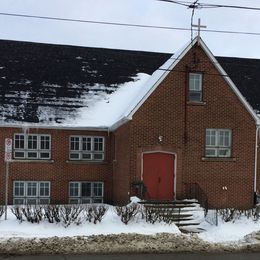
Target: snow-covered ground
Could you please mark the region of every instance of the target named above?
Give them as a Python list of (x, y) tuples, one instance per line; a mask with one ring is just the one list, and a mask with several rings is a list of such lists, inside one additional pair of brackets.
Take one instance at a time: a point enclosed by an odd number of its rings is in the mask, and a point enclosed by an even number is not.
[(245, 236), (253, 232), (260, 231), (260, 220), (259, 218), (258, 222), (254, 222), (252, 219), (248, 219), (244, 216), (234, 222), (225, 222), (220, 219), (219, 220), (218, 226), (211, 225), (205, 221), (201, 223), (200, 227), (206, 230), (198, 235), (202, 240), (212, 243), (219, 243), (238, 242), (244, 239)]
[(58, 236), (58, 237), (62, 237), (71, 236), (69, 237), (78, 236), (105, 235), (112, 234), (131, 233), (135, 233), (147, 235), (153, 235), (157, 233), (170, 233), (179, 234), (180, 232), (178, 228), (174, 224), (170, 225), (163, 223), (150, 224), (140, 217), (136, 217), (133, 221), (130, 221), (127, 225), (121, 222), (120, 218), (115, 212), (115, 211), (111, 205), (106, 214), (101, 222), (97, 224), (86, 222), (79, 225), (73, 224), (65, 228), (61, 223), (56, 224), (48, 223), (47, 220), (39, 224), (35, 223), (30, 223), (24, 220), (21, 224), (11, 212), (9, 209), (8, 214), (8, 219), (4, 221), (4, 215), (0, 220), (0, 239), (5, 239), (21, 237), (24, 238), (42, 238)]
[[(154, 235), (160, 233), (167, 233), (180, 235), (180, 230), (174, 224), (156, 223), (155, 224), (147, 223), (140, 215), (126, 225), (120, 221), (119, 217), (112, 206), (109, 206), (109, 208), (101, 223), (93, 224), (95, 223), (84, 222), (80, 225), (72, 224), (65, 228), (61, 223), (53, 224), (49, 223), (45, 220), (39, 224), (33, 224), (26, 221), (20, 223), (12, 213), (8, 210), (8, 219), (4, 221), (4, 215), (0, 220), (0, 240), (5, 240), (11, 238), (37, 238), (60, 237), (70, 237), (81, 236), (102, 235), (125, 234), (133, 234)], [(260, 220), (255, 223), (252, 219), (248, 219), (244, 216), (242, 216), (234, 222), (225, 222), (219, 218), (218, 226), (211, 225), (204, 220), (199, 227), (206, 230), (198, 235), (199, 238), (206, 242), (213, 243), (243, 243), (245, 236), (251, 233), (260, 231)]]

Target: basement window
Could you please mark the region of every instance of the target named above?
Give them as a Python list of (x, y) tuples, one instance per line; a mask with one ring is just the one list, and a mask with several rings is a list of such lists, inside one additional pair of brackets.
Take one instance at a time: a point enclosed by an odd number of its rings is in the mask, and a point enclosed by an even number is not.
[(206, 129), (206, 146), (205, 153), (206, 157), (231, 157), (231, 147), (232, 131), (229, 129)]
[(77, 160), (96, 161), (103, 161), (104, 159), (104, 137), (83, 136), (71, 136), (70, 139), (70, 160)]
[(202, 102), (202, 74), (200, 73), (189, 73), (189, 97), (188, 97), (190, 102)]
[(50, 202), (50, 182), (46, 181), (42, 181), (38, 182), (34, 181), (14, 181), (13, 184), (13, 204), (16, 205), (24, 205), (28, 204), (31, 205), (36, 205), (40, 204), (42, 205), (51, 203)]
[(30, 134), (15, 134), (14, 137), (14, 158), (17, 159), (28, 159), (32, 160), (36, 159), (47, 160), (51, 158), (51, 137), (50, 135)]
[(69, 185), (69, 203), (72, 204), (79, 204), (98, 203), (103, 203), (104, 183), (102, 182), (70, 182)]

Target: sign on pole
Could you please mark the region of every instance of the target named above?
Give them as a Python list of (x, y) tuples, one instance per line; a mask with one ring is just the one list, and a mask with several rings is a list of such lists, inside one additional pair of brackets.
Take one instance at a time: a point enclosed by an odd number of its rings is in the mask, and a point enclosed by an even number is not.
[(10, 138), (6, 138), (5, 141), (5, 157), (6, 167), (5, 190), (5, 220), (7, 220), (7, 214), (8, 196), (8, 190), (9, 172), (9, 164), (12, 160), (12, 139)]
[(5, 141), (5, 162), (10, 162), (12, 159), (12, 139), (10, 138), (6, 138)]

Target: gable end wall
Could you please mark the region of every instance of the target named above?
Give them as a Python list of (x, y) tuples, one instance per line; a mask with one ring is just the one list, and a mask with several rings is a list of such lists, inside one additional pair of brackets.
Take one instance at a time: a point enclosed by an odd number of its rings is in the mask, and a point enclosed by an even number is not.
[[(177, 164), (176, 175), (177, 185), (176, 192), (177, 198), (182, 198), (185, 194), (184, 183), (197, 182), (208, 195), (210, 206), (219, 208), (227, 206), (248, 207), (252, 206), (253, 202), (254, 163), (255, 149), (255, 121), (230, 87), (200, 47), (193, 47), (184, 57), (150, 96), (133, 116), (130, 132), (131, 139), (130, 164), (130, 180), (141, 179), (142, 172), (141, 168), (142, 152), (151, 150), (170, 151), (177, 154)], [(208, 160), (204, 159), (205, 133), (205, 128), (226, 128), (232, 130), (232, 159)], [(195, 105), (185, 101), (187, 77), (187, 70), (203, 72), (203, 103)], [(158, 143), (158, 135), (163, 136), (163, 143)], [(227, 186), (227, 190), (222, 189)]]

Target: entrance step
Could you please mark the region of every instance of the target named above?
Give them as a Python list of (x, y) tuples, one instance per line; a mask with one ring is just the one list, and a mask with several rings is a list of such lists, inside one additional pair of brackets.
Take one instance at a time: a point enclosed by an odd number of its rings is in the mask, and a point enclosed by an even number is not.
[[(145, 201), (138, 202), (143, 205), (145, 209), (156, 214), (164, 219), (168, 220), (170, 224), (173, 223), (181, 229), (187, 230), (191, 229), (195, 232), (194, 226), (199, 226), (204, 217), (204, 211), (196, 200), (184, 200), (164, 201), (160, 201), (151, 200)], [(200, 231), (198, 229), (196, 232)]]

